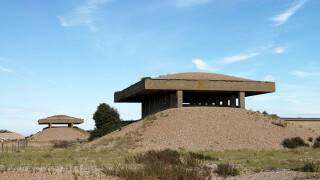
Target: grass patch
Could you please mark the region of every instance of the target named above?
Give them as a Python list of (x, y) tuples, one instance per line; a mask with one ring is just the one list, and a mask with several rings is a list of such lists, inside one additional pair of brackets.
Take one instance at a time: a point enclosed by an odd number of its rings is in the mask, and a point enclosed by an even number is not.
[[(157, 179), (161, 180), (174, 179), (204, 179), (210, 175), (210, 170), (207, 166), (203, 166), (198, 160), (190, 156), (184, 157), (179, 152), (168, 149), (160, 151), (148, 151), (146, 154), (140, 153), (136, 155), (127, 157), (124, 165), (118, 165), (112, 168), (106, 168), (102, 171), (109, 175), (117, 176), (121, 178), (128, 179), (142, 180), (147, 179)], [(131, 168), (128, 163), (135, 163), (139, 165)]]
[(272, 124), (279, 126), (284, 128), (285, 127), (287, 126), (287, 122), (281, 122), (283, 121), (276, 122), (278, 121), (272, 121)]

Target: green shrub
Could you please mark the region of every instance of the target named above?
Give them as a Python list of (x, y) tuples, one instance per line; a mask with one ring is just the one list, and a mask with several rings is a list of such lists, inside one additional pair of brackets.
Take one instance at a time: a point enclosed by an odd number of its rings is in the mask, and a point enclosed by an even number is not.
[(282, 127), (286, 127), (287, 126), (287, 122), (282, 123), (281, 121), (277, 122), (276, 121), (272, 121), (272, 124)]
[(233, 165), (229, 163), (221, 163), (219, 164), (218, 165), (216, 171), (215, 169), (215, 173), (216, 173), (221, 176), (225, 177), (230, 176), (236, 176), (240, 174), (240, 171)]
[(301, 138), (299, 137), (295, 137), (290, 139), (288, 138), (284, 140), (283, 139), (282, 145), (286, 148), (292, 149), (295, 148), (304, 146), (308, 146), (308, 144), (304, 142), (305, 141)]
[(319, 170), (320, 165), (319, 161), (317, 162), (309, 162), (305, 163), (301, 169), (301, 171), (306, 172), (318, 172)]
[(148, 79), (153, 79), (150, 77), (143, 77), (142, 76), (141, 81)]
[(311, 138), (310, 136), (308, 139), (309, 142), (312, 142), (313, 140), (312, 136)]
[(320, 142), (319, 141), (315, 141), (313, 147), (314, 148), (320, 148)]
[(218, 158), (209, 156), (210, 155), (205, 155), (201, 153), (189, 152), (189, 155), (190, 157), (202, 160), (220, 160)]
[(121, 122), (119, 114), (117, 110), (111, 107), (107, 104), (105, 103), (101, 103), (97, 108), (96, 112), (94, 113), (93, 118), (95, 122), (95, 129), (92, 131), (91, 131), (89, 140), (91, 141), (97, 138), (101, 137), (118, 129), (121, 127), (122, 122)]
[(316, 141), (320, 142), (320, 136), (316, 138)]
[(158, 161), (167, 164), (173, 164), (177, 165), (178, 164), (182, 164), (182, 162), (180, 158), (180, 154), (176, 151), (168, 149), (159, 151), (153, 150), (149, 150), (146, 154), (140, 153), (136, 155), (129, 157), (127, 157), (125, 161), (129, 163), (135, 163), (142, 164), (156, 162)]

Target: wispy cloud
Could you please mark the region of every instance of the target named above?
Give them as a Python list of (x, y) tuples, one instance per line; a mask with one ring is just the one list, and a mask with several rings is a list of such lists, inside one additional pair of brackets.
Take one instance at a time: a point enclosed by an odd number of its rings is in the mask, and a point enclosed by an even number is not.
[(113, 1), (114, 0), (87, 0), (83, 5), (79, 7), (64, 15), (59, 15), (57, 16), (61, 23), (61, 26), (66, 27), (68, 27), (80, 25), (86, 25), (92, 33), (97, 31), (97, 29), (93, 22), (94, 20), (94, 15), (93, 15), (99, 8), (102, 4)]
[(245, 60), (256, 56), (260, 55), (260, 53), (252, 53), (250, 54), (244, 55), (240, 55), (227, 57), (220, 59), (220, 61), (219, 62), (223, 64), (227, 64), (234, 63), (236, 62)]
[(286, 22), (292, 15), (296, 13), (297, 10), (303, 6), (303, 4), (305, 4), (307, 0), (299, 0), (298, 2), (294, 1), (294, 2), (289, 9), (288, 9), (284, 12), (280, 14), (272, 16), (270, 19), (271, 20), (275, 22), (276, 23), (272, 25), (274, 26), (278, 26)]
[(320, 77), (320, 73), (310, 72), (297, 71), (293, 71), (292, 73), (291, 71), (291, 74), (300, 78), (311, 77)]
[(280, 54), (284, 52), (285, 52), (285, 48), (283, 47), (277, 47), (279, 48), (275, 48), (272, 52), (274, 54)]
[(199, 59), (193, 59), (192, 61), (196, 66), (198, 69), (203, 70), (211, 70), (209, 71), (215, 70), (211, 67), (205, 62)]
[(210, 0), (174, 0), (176, 1), (176, 5), (180, 7), (187, 7), (195, 5), (203, 4), (212, 1)]
[(0, 71), (4, 72), (8, 72), (9, 73), (14, 72), (12, 70), (4, 67), (0, 66)]
[(275, 81), (276, 78), (275, 77), (271, 75), (267, 75), (264, 79), (264, 81)]
[(250, 70), (252, 71), (248, 71), (239, 73), (232, 74), (232, 76), (240, 77), (245, 78), (246, 78), (252, 75), (257, 71), (253, 70)]

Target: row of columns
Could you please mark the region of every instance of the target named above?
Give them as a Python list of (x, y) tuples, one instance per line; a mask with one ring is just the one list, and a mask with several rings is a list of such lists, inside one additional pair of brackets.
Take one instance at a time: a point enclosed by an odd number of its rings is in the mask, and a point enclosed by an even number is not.
[[(155, 113), (162, 110), (170, 108), (179, 108), (183, 107), (183, 91), (181, 90), (177, 90), (179, 91), (172, 92), (168, 94), (164, 94), (156, 96), (151, 96), (146, 98), (142, 103), (142, 117), (145, 117), (150, 114)], [(222, 101), (222, 106), (226, 106), (225, 107), (229, 106), (229, 99), (230, 101), (230, 107), (232, 107), (236, 108), (236, 102), (238, 97), (238, 107), (244, 109), (245, 109), (245, 92), (238, 92), (238, 94), (234, 93), (235, 94), (230, 94), (230, 96), (222, 98), (223, 97), (216, 97), (212, 101), (205, 103), (199, 104), (203, 105), (207, 104), (208, 105), (213, 105), (213, 103), (217, 106), (221, 106), (220, 104)], [(191, 102), (191, 105), (195, 105), (198, 103), (192, 104)]]
[[(68, 127), (73, 128), (73, 123), (68, 123)], [(49, 128), (52, 128), (52, 123), (49, 123)]]
[[(238, 92), (238, 94), (232, 94), (228, 97), (215, 97), (214, 102), (210, 101), (206, 103), (202, 103), (204, 104), (213, 105), (213, 102), (215, 106), (220, 106), (221, 102), (222, 102), (222, 106), (227, 107), (229, 106), (229, 99), (230, 101), (230, 107), (238, 107), (236, 106), (237, 96), (238, 98), (238, 104), (239, 108), (245, 109), (245, 92)], [(177, 108), (182, 107), (183, 107), (183, 91), (179, 91), (181, 90), (177, 91), (176, 90), (176, 94), (173, 99), (172, 97), (171, 100), (177, 102), (177, 105), (173, 106)], [(193, 105), (197, 104), (198, 103), (193, 103)], [(175, 99), (176, 98), (178, 99)]]

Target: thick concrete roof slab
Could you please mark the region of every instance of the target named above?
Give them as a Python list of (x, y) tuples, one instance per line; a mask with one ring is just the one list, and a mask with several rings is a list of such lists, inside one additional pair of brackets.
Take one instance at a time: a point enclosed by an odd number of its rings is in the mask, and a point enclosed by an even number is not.
[(139, 82), (127, 88), (120, 92), (116, 92), (114, 96), (114, 102), (141, 102), (141, 98), (147, 93), (151, 93), (181, 90), (185, 91), (204, 92), (246, 92), (246, 96), (250, 96), (260, 94), (275, 92), (275, 82), (255, 81), (251, 81), (229, 80), (199, 80), (177, 79), (147, 79)]
[(41, 124), (67, 124), (71, 123), (76, 124), (81, 124), (85, 121), (83, 119), (72, 117), (64, 115), (57, 115), (49, 117), (42, 119), (38, 120), (38, 123)]

